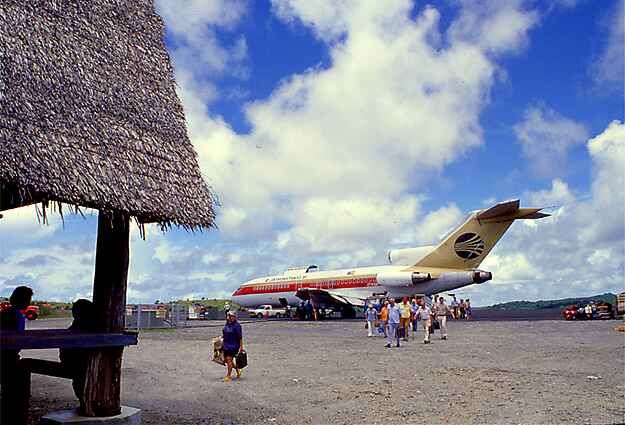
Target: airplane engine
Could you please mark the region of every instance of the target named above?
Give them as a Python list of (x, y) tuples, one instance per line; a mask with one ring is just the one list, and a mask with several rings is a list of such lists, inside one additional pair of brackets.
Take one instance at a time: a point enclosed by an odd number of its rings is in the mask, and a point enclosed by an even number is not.
[(434, 249), (434, 246), (421, 246), (423, 247), (410, 248), (396, 249), (388, 251), (387, 256), (390, 264), (399, 265), (413, 265)]
[(418, 289), (423, 293), (429, 294), (433, 294), (451, 290), (477, 283), (478, 284), (485, 282), (492, 279), (492, 273), (479, 270), (474, 271), (446, 272), (434, 279), (427, 281), (420, 285)]
[(389, 287), (412, 286), (422, 282), (432, 279), (429, 273), (410, 272), (383, 272), (376, 275), (376, 280), (379, 285)]

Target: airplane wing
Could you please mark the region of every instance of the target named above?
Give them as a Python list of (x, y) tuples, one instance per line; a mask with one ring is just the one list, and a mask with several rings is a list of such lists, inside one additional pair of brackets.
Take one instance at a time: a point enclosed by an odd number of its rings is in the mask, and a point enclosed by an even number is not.
[(340, 294), (333, 291), (315, 288), (300, 288), (295, 295), (302, 300), (310, 300), (317, 305), (344, 305), (364, 307), (365, 301), (363, 298), (347, 295), (343, 293)]

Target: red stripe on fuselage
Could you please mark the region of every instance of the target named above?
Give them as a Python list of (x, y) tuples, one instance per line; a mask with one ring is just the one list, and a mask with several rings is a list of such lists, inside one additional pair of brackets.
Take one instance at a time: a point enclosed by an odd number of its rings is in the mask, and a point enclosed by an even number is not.
[(241, 287), (233, 295), (238, 296), (242, 295), (261, 294), (285, 292), (295, 292), (299, 289), (304, 288), (313, 288), (330, 290), (367, 287), (373, 286), (377, 286), (377, 281), (375, 276), (369, 276), (365, 277), (346, 278), (324, 279), (317, 279), (290, 281), (286, 281), (259, 283)]

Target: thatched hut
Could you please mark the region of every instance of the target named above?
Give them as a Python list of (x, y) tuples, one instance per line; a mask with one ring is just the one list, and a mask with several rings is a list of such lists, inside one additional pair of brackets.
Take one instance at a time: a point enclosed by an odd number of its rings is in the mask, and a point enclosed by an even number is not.
[[(0, 211), (34, 203), (82, 206), (100, 210), (93, 299), (100, 312), (101, 332), (120, 332), (124, 326), (124, 310), (128, 264), (129, 221), (132, 216), (140, 223), (157, 222), (165, 229), (174, 224), (190, 229), (208, 229), (214, 226), (214, 196), (200, 174), (196, 155), (187, 134), (183, 109), (176, 94), (171, 63), (163, 42), (164, 27), (150, 0), (1, 0), (0, 5)], [(92, 359), (85, 391), (93, 399), (91, 414), (107, 416), (119, 409), (119, 381), (121, 350), (102, 350)]]
[(104, 210), (123, 212), (143, 222), (171, 223), (192, 228), (213, 226), (214, 214), (211, 192), (202, 178), (195, 153), (187, 135), (183, 109), (176, 94), (172, 66), (163, 42), (163, 23), (155, 12), (151, 0), (3, 0), (0, 5), (0, 178), (3, 205), (8, 207), (46, 200), (52, 200)]

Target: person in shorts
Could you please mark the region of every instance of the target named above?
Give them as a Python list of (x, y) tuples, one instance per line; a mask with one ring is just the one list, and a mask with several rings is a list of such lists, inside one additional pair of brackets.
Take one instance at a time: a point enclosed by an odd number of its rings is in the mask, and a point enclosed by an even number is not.
[(403, 340), (406, 341), (408, 340), (408, 336), (410, 320), (411, 316), (411, 307), (407, 297), (404, 297), (401, 304), (399, 305), (400, 309), (400, 333)]
[(231, 310), (227, 312), (227, 320), (223, 330), (223, 344), (224, 358), (227, 368), (227, 374), (224, 378), (225, 383), (232, 380), (232, 371), (234, 368), (238, 379), (241, 375), (241, 370), (235, 367), (234, 359), (239, 352), (243, 350), (243, 337), (241, 325), (238, 323), (236, 313), (235, 311)]
[(422, 324), (422, 326), (424, 333), (424, 343), (429, 345), (430, 341), (429, 336), (430, 336), (431, 316), (431, 310), (427, 306), (424, 300), (421, 300), (420, 306), (417, 312), (417, 315)]

